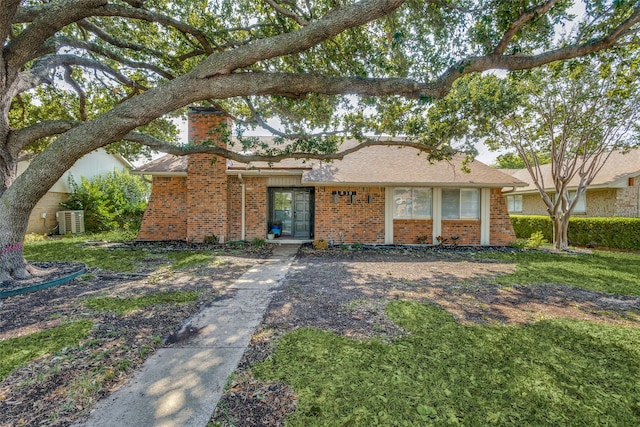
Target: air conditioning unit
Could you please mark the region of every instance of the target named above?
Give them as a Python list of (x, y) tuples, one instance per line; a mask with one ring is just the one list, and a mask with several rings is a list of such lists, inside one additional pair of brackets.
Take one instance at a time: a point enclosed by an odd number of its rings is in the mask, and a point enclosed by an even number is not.
[(84, 210), (74, 210), (72, 211), (60, 211), (56, 212), (56, 217), (58, 224), (59, 230), (59, 234), (63, 235), (67, 233), (79, 234), (84, 233)]

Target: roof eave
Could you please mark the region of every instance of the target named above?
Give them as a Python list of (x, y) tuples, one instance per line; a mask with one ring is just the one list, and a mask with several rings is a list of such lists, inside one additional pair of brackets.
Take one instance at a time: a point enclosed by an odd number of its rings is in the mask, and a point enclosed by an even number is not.
[(136, 175), (148, 175), (162, 177), (187, 177), (187, 172), (185, 171), (174, 172), (162, 171), (149, 171), (133, 170), (129, 173)]
[[(503, 189), (503, 193), (516, 194), (534, 194), (539, 193), (537, 188), (517, 190), (512, 190), (513, 185), (507, 185), (503, 187), (505, 188), (509, 188), (509, 190), (505, 190)], [(618, 186), (610, 185), (614, 183), (609, 182), (609, 183), (600, 184), (587, 186), (587, 190), (603, 189), (618, 188), (623, 188)], [(570, 191), (575, 190), (578, 186), (569, 186), (567, 189)], [(555, 188), (545, 188), (545, 191), (551, 192), (555, 192)]]
[(302, 185), (329, 186), (368, 186), (401, 187), (439, 187), (458, 188), (462, 187), (471, 188), (497, 188), (523, 186), (527, 184), (483, 183), (455, 182), (380, 182), (358, 181), (350, 182), (328, 181), (310, 181), (302, 179)]
[(280, 176), (284, 175), (291, 176), (301, 176), (304, 172), (304, 170), (280, 169), (227, 169), (226, 174), (232, 176), (236, 176), (240, 174), (247, 176)]

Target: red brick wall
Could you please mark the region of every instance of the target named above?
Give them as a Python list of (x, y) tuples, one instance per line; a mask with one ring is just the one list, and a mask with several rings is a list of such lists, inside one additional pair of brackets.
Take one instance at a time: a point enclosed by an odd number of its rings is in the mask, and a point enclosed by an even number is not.
[[(340, 233), (342, 233), (342, 242), (347, 243), (356, 243), (383, 244), (385, 236), (385, 197), (384, 188), (372, 187), (315, 187), (315, 238), (327, 240), (333, 239), (336, 243), (340, 243)], [(355, 203), (351, 203), (351, 196), (346, 195), (338, 196), (338, 200), (335, 204), (332, 191), (356, 191), (356, 197)], [(371, 204), (367, 199), (371, 195)]]
[[(189, 210), (189, 215), (187, 225), (187, 237), (188, 241), (202, 242), (206, 237), (215, 236), (221, 241), (229, 240), (228, 217), (228, 211), (229, 207), (226, 168), (226, 159), (209, 154), (189, 155), (187, 173), (187, 181), (188, 193), (186, 202)], [(231, 119), (227, 115), (212, 111), (192, 111), (189, 115), (189, 141), (199, 143), (208, 140), (221, 145), (226, 143), (217, 138), (221, 126), (231, 126)]]
[[(265, 238), (267, 231), (267, 195), (266, 178), (256, 177), (242, 177), (245, 184), (245, 240), (251, 240), (254, 238)], [(241, 239), (241, 211), (242, 205), (241, 201), (242, 193), (240, 180), (235, 177), (229, 177), (229, 238), (233, 240), (237, 240)]]
[(187, 218), (189, 213), (186, 204), (187, 192), (186, 177), (154, 177), (152, 191), (147, 208), (144, 214), (140, 230), (138, 234), (138, 240), (148, 240), (152, 241), (163, 240), (185, 240), (187, 236)]
[(515, 234), (508, 212), (505, 199), (500, 188), (492, 188), (490, 196), (490, 245), (507, 245), (516, 240)]
[(453, 244), (454, 242), (451, 236), (458, 236), (458, 238), (455, 242), (455, 244), (462, 245), (480, 245), (481, 239), (481, 220), (442, 220), (441, 229), (441, 236), (446, 240), (445, 244)]
[(433, 236), (433, 220), (401, 220), (397, 219), (393, 221), (393, 240), (394, 244), (418, 244), (418, 237), (427, 237), (425, 244), (432, 244)]

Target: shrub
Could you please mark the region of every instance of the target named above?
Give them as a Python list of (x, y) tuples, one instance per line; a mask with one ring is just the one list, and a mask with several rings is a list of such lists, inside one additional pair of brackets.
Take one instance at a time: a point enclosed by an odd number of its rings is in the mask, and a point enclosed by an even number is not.
[(209, 235), (204, 237), (204, 243), (208, 244), (212, 244), (217, 245), (219, 242), (219, 238), (215, 235)]
[(322, 239), (318, 239), (320, 240), (315, 240), (313, 243), (313, 247), (316, 249), (324, 249), (328, 248), (328, 242)]
[[(595, 246), (619, 249), (640, 249), (640, 218), (623, 218), (593, 217), (589, 218), (575, 217), (570, 219), (568, 231), (569, 244), (581, 246)], [(552, 223), (550, 218), (545, 216), (536, 216), (514, 215), (511, 218), (515, 233), (518, 238), (526, 238), (536, 232), (541, 232), (546, 240), (552, 241)]]
[(253, 246), (258, 248), (263, 246), (267, 243), (266, 242), (264, 239), (257, 237), (253, 239), (251, 243), (252, 245)]
[(518, 238), (528, 239), (533, 234), (537, 232), (541, 232), (547, 241), (553, 241), (553, 236), (552, 223), (550, 217), (546, 216), (532, 215), (512, 215), (511, 219), (517, 239)]
[(571, 218), (568, 233), (569, 242), (576, 245), (589, 246), (599, 246), (620, 249), (640, 249), (640, 218)]
[(548, 241), (544, 238), (544, 234), (540, 231), (535, 231), (537, 232), (532, 233), (530, 237), (525, 244), (525, 248), (530, 249), (536, 249), (540, 247), (545, 243)]
[(25, 235), (24, 242), (28, 243), (47, 240), (45, 239), (47, 238), (46, 234), (30, 233)]
[(85, 231), (90, 232), (99, 232), (117, 230), (139, 230), (149, 194), (149, 185), (139, 177), (131, 175), (127, 170), (111, 172), (105, 175), (100, 175), (88, 180), (82, 177), (79, 184), (72, 177), (68, 178), (72, 192), (69, 199), (60, 206), (72, 210), (84, 210)]

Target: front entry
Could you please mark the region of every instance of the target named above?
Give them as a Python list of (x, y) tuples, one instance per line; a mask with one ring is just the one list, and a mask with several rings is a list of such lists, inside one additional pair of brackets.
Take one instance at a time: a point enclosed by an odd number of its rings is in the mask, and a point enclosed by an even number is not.
[(281, 237), (299, 239), (308, 239), (312, 237), (313, 233), (313, 189), (309, 188), (269, 188), (269, 227), (280, 225), (281, 229)]

